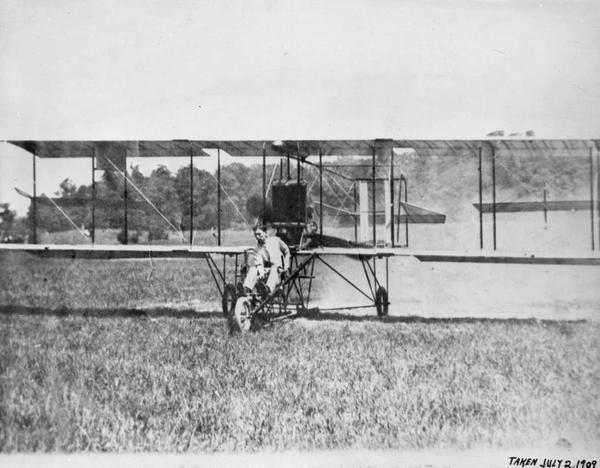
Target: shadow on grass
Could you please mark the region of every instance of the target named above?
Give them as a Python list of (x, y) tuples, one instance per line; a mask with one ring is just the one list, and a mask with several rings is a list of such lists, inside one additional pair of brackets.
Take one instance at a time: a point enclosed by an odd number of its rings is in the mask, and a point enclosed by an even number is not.
[(477, 317), (433, 317), (411, 316), (388, 316), (381, 318), (377, 316), (358, 316), (340, 312), (321, 312), (308, 315), (301, 317), (313, 321), (326, 321), (362, 322), (385, 323), (395, 324), (400, 323), (420, 323), (443, 324), (493, 323), (535, 324), (550, 325), (557, 325), (569, 323), (586, 323), (586, 319), (566, 320), (540, 319), (532, 318), (499, 318)]
[(73, 316), (103, 318), (112, 318), (116, 317), (131, 318), (151, 318), (158, 317), (181, 318), (198, 318), (202, 319), (213, 318), (223, 318), (223, 312), (213, 311), (200, 312), (190, 309), (179, 309), (162, 307), (147, 309), (115, 308), (50, 308), (7, 305), (0, 305), (0, 315), (21, 315), (44, 316), (55, 316), (60, 317)]
[[(49, 308), (11, 305), (0, 305), (0, 315), (19, 315), (64, 317), (71, 316), (102, 318), (157, 318), (161, 317), (186, 319), (224, 319), (223, 313), (219, 311), (198, 311), (191, 309), (179, 309), (164, 307), (147, 309), (107, 308)], [(314, 312), (293, 316), (289, 319), (303, 318), (312, 321), (363, 322), (367, 322), (387, 324), (395, 324), (402, 323), (411, 324), (415, 323), (436, 324), (502, 323), (532, 325), (537, 324), (555, 326), (588, 322), (584, 319), (572, 320), (558, 320), (527, 318), (496, 318), (474, 317), (453, 317), (435, 318), (416, 316), (389, 316), (382, 318), (375, 316), (358, 316), (347, 313), (337, 312)]]

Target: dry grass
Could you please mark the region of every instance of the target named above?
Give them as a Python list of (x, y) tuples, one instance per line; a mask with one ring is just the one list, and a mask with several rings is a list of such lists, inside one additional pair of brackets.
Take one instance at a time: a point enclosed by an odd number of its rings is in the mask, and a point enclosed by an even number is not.
[(600, 440), (600, 323), (502, 320), (403, 319), (393, 318), (383, 323), (366, 318), (329, 316), (332, 320), (295, 320), (245, 336), (230, 337), (220, 314), (199, 315), (194, 310), (168, 310), (146, 317), (126, 316), (127, 309), (140, 310), (169, 301), (184, 304), (202, 299), (210, 310), (218, 309), (219, 298), (204, 262), (191, 260), (93, 262), (60, 260), (40, 261), (27, 255), (3, 254), (0, 263), (0, 451), (203, 451), (364, 447), (377, 448), (442, 448), (530, 446), (565, 438), (576, 444), (597, 446)]
[(218, 293), (208, 269), (206, 261), (193, 259), (100, 261), (56, 259), (42, 260), (26, 254), (0, 252), (0, 304), (39, 307), (69, 311), (73, 309), (137, 308), (172, 302), (189, 303), (200, 298), (213, 308), (218, 302)]
[(0, 447), (2, 451), (136, 451), (143, 450), (194, 451), (364, 447), (420, 448), (529, 445), (565, 438), (574, 442), (592, 444), (600, 440), (599, 325), (580, 323), (493, 321), (374, 323), (293, 321), (250, 335), (230, 337), (221, 318), (114, 318), (6, 315), (0, 316), (2, 335), (0, 350)]

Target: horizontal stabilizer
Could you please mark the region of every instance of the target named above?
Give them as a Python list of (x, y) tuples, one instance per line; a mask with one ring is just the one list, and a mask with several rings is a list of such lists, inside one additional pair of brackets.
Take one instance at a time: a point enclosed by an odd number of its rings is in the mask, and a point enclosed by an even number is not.
[[(408, 222), (408, 224), (445, 224), (446, 215), (414, 205), (400, 202), (403, 210), (399, 217), (395, 212), (394, 217), (396, 222), (404, 223)], [(331, 208), (342, 213), (345, 213), (351, 216), (359, 217), (360, 213), (338, 208), (336, 208), (323, 204), (327, 208)], [(377, 211), (377, 222), (384, 222), (384, 215), (383, 211)], [(369, 211), (369, 217), (373, 211)]]
[(35, 198), (33, 196), (16, 187), (15, 186), (15, 191), (20, 195), (27, 198), (31, 199)]
[[(15, 187), (15, 189), (18, 194), (31, 200), (35, 199), (37, 203), (50, 204), (53, 202), (63, 208), (92, 206), (93, 202), (93, 199), (84, 197), (53, 197), (41, 196), (35, 197), (20, 189)], [(96, 203), (98, 207), (111, 209), (122, 208), (125, 203), (123, 199), (109, 200), (96, 198)], [(128, 208), (136, 208), (140, 209), (150, 207), (146, 202), (128, 199), (127, 202)]]
[(407, 203), (401, 202), (401, 205), (404, 211), (400, 216), (399, 222), (402, 223), (417, 224), (441, 224), (445, 223), (446, 215), (429, 210), (413, 205)]
[[(596, 210), (598, 207), (598, 202), (593, 203), (589, 200), (556, 200), (555, 201), (511, 202), (506, 202), (496, 203), (496, 212), (519, 212), (554, 211), (583, 211), (590, 210), (593, 206)], [(493, 213), (493, 203), (483, 203), (481, 206), (482, 213)], [(477, 210), (481, 209), (479, 203), (472, 203)]]

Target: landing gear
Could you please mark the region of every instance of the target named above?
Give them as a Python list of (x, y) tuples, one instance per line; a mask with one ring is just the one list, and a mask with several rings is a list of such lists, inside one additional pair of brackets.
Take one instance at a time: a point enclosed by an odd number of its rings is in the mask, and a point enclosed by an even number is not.
[(231, 312), (233, 312), (235, 305), (236, 305), (237, 295), (235, 286), (232, 284), (226, 284), (223, 292), (222, 301), (222, 308), (224, 316), (228, 317)]
[[(274, 294), (269, 294), (262, 280), (259, 280), (255, 289), (246, 295), (238, 297), (233, 308), (228, 315), (229, 328), (231, 333), (246, 333), (252, 329), (260, 328), (260, 324), (276, 315), (280, 316), (285, 314), (285, 298), (279, 288)], [(258, 308), (263, 309), (257, 313)], [(276, 310), (280, 313), (276, 314)]]
[(237, 301), (233, 310), (231, 311), (229, 319), (231, 330), (234, 332), (246, 333), (250, 330), (252, 317), (252, 311), (251, 298), (247, 297), (240, 297)]
[(388, 308), (389, 304), (387, 291), (382, 285), (376, 290), (375, 303), (378, 317), (386, 317), (388, 314)]
[[(273, 291), (270, 291), (264, 283), (267, 278), (259, 278), (253, 291), (245, 291), (237, 296), (234, 306), (227, 315), (230, 333), (245, 333), (251, 330), (260, 329), (265, 323), (281, 320), (302, 314), (306, 312), (310, 294), (310, 287), (312, 280), (312, 272), (315, 256), (312, 254), (300, 261), (294, 256), (291, 263), (292, 271), (287, 274), (282, 274), (282, 280)], [(224, 308), (226, 307), (225, 302), (226, 295), (224, 293)]]

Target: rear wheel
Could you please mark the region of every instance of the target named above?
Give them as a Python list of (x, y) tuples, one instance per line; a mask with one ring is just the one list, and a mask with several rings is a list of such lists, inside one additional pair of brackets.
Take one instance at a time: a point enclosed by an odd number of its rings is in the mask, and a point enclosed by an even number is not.
[(233, 331), (244, 333), (249, 332), (251, 325), (251, 305), (250, 298), (246, 297), (240, 297), (235, 304), (230, 322), (230, 327), (231, 325)]
[(233, 310), (235, 306), (237, 298), (237, 295), (235, 287), (233, 284), (226, 284), (224, 290), (222, 298), (222, 306), (223, 314), (227, 317)]
[(387, 290), (383, 287), (379, 287), (376, 292), (375, 301), (376, 310), (379, 317), (384, 317), (388, 315), (388, 306), (389, 304), (388, 299), (388, 295)]

